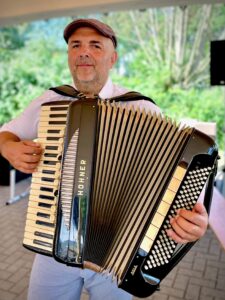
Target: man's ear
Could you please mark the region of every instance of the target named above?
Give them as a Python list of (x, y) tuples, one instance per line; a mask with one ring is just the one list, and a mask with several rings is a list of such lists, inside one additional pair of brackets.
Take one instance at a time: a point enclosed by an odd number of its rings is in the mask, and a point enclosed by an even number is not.
[(112, 54), (111, 59), (111, 69), (116, 62), (117, 62), (118, 56), (117, 52), (115, 50)]

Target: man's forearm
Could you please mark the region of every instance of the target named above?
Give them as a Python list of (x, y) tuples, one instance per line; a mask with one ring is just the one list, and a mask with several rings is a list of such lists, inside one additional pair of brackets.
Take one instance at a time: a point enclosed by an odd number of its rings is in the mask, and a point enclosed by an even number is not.
[(3, 154), (2, 151), (3, 145), (8, 141), (13, 141), (17, 142), (17, 141), (19, 142), (20, 141), (19, 137), (12, 133), (7, 131), (2, 131), (4, 132), (0, 132), (0, 153)]
[(38, 164), (40, 160), (42, 153), (42, 149), (40, 144), (30, 140), (20, 140), (20, 138), (14, 134), (6, 131), (0, 133), (0, 152), (3, 157), (8, 160), (11, 165), (16, 169), (22, 172), (27, 173), (31, 173), (35, 171)]

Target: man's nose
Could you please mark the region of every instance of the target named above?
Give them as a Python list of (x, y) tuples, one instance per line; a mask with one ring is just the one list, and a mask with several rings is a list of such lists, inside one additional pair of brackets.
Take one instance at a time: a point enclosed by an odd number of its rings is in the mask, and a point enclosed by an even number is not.
[(82, 58), (84, 58), (87, 57), (85, 58), (89, 57), (89, 54), (87, 53), (80, 53), (80, 55), (78, 55)]
[(80, 49), (79, 53), (80, 57), (88, 57), (90, 54), (89, 48), (86, 46), (82, 46)]

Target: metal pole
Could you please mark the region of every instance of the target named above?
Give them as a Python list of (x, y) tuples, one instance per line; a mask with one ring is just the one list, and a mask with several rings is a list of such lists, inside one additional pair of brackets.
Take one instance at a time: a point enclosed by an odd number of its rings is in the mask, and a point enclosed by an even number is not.
[(25, 197), (29, 194), (29, 189), (27, 189), (23, 192), (17, 195), (16, 194), (16, 170), (12, 168), (10, 171), (10, 198), (6, 203), (6, 205), (9, 205), (14, 203)]

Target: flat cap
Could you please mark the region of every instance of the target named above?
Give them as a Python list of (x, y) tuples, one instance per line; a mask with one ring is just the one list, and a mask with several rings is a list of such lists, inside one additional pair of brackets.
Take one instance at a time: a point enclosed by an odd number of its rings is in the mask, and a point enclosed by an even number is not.
[(69, 38), (76, 29), (83, 27), (89, 27), (93, 28), (99, 32), (102, 35), (112, 40), (113, 44), (116, 49), (117, 45), (117, 39), (115, 34), (112, 28), (106, 24), (96, 19), (78, 19), (72, 22), (67, 25), (64, 31), (64, 38), (67, 43)]

